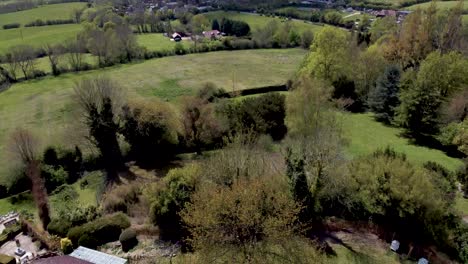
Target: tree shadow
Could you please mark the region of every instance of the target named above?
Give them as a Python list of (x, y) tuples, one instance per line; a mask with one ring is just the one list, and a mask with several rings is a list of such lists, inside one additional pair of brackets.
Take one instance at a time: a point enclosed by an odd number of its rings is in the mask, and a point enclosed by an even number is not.
[(448, 146), (443, 144), (431, 135), (425, 135), (412, 133), (405, 131), (400, 134), (401, 137), (408, 139), (409, 143), (416, 146), (420, 146), (429, 148), (439, 150), (443, 152), (448, 156), (454, 158), (463, 159), (467, 156), (462, 152), (458, 150), (457, 146), (451, 145)]

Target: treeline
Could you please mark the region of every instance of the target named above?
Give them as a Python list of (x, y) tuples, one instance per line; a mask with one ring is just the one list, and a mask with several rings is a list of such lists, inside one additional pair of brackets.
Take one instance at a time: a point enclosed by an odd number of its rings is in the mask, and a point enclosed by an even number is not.
[(35, 27), (46, 26), (64, 24), (72, 24), (76, 23), (74, 19), (64, 19), (48, 20), (44, 21), (40, 19), (37, 19), (37, 20), (30, 22), (24, 25), (26, 27)]

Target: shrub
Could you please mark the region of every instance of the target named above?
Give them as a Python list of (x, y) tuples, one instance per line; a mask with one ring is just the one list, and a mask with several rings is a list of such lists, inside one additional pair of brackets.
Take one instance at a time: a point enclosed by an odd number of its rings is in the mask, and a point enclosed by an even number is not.
[(69, 230), (72, 226), (72, 223), (66, 219), (60, 218), (55, 218), (57, 219), (52, 219), (52, 221), (48, 224), (47, 229), (50, 234), (56, 235), (62, 237), (66, 236)]
[(205, 83), (202, 88), (198, 91), (197, 96), (198, 97), (201, 99), (206, 100), (210, 102), (214, 101), (217, 98), (221, 98), (226, 92), (224, 89), (216, 87), (217, 86), (213, 83), (209, 82), (207, 83)]
[(122, 246), (122, 250), (125, 252), (127, 252), (137, 245), (138, 243), (136, 232), (132, 229), (125, 229), (120, 235), (119, 240)]
[(73, 246), (71, 240), (68, 238), (62, 238), (60, 241), (60, 243), (61, 249), (64, 254), (70, 254), (73, 250)]
[(236, 133), (243, 132), (247, 132), (244, 130), (251, 130), (258, 134), (268, 134), (275, 140), (279, 140), (283, 138), (286, 133), (287, 129), (284, 122), (285, 116), (285, 96), (277, 93), (268, 94), (256, 97), (248, 98), (240, 102), (235, 102), (229, 103), (221, 108), (221, 112), (225, 115), (230, 127), (231, 131)]
[(188, 52), (187, 51), (184, 47), (183, 44), (179, 43), (177, 43), (174, 47), (174, 51), (176, 55), (184, 55)]
[(68, 233), (68, 236), (74, 245), (101, 245), (109, 242), (118, 240), (121, 231), (131, 226), (127, 216), (122, 213), (116, 213), (118, 214), (109, 215), (95, 220), (91, 222), (85, 224), (81, 226), (71, 228)]
[(120, 211), (126, 213), (128, 212), (129, 206), (137, 202), (138, 200), (138, 196), (140, 192), (139, 187), (134, 184), (128, 185), (121, 185), (115, 188), (111, 191), (109, 193), (105, 194), (102, 205), (104, 212), (108, 213), (112, 213)]
[(100, 243), (99, 242), (96, 238), (90, 235), (86, 234), (84, 234), (84, 235), (80, 237), (78, 241), (78, 245), (81, 246), (87, 247), (93, 249), (97, 248), (97, 245), (98, 247)]
[(3, 29), (8, 29), (19, 28), (20, 26), (20, 24), (18, 23), (9, 23), (11, 24), (7, 24), (3, 25)]

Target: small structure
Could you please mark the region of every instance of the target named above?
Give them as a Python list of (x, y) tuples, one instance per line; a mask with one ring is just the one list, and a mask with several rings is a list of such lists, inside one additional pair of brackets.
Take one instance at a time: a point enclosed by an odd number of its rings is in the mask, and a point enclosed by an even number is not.
[(84, 247), (80, 246), (74, 251), (69, 255), (72, 257), (92, 263), (97, 264), (127, 264), (127, 260), (125, 259), (114, 256), (101, 252)]
[(32, 264), (92, 264), (92, 263), (87, 261), (76, 258), (69, 256), (55, 256), (53, 257), (38, 259), (33, 261)]
[(395, 252), (399, 249), (400, 243), (399, 241), (395, 240), (394, 240), (391, 242), (390, 249)]
[(172, 35), (172, 39), (176, 42), (178, 42), (182, 40), (182, 38), (181, 34), (180, 34), (176, 32), (177, 33), (173, 33)]
[(219, 38), (222, 34), (220, 31), (216, 30), (212, 30), (210, 31), (204, 31), (202, 32), (205, 38), (215, 39)]

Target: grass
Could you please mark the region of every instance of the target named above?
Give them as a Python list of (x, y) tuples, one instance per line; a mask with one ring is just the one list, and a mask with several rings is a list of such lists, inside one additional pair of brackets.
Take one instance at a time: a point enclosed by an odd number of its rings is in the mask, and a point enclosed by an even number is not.
[[(138, 44), (146, 48), (151, 51), (173, 50), (175, 45), (176, 45), (176, 42), (170, 40), (170, 38), (166, 37), (162, 34), (141, 34), (137, 35), (137, 40)], [(192, 42), (190, 41), (182, 41), (181, 43), (183, 44), (185, 48), (189, 48), (192, 44)]]
[(463, 216), (468, 216), (468, 199), (463, 197), (461, 193), (457, 193), (457, 196), (455, 200), (455, 207), (456, 211), (460, 213)]
[(399, 152), (405, 153), (410, 161), (418, 164), (422, 164), (428, 161), (434, 161), (444, 166), (448, 169), (454, 171), (458, 169), (463, 164), (461, 160), (449, 157), (441, 151), (411, 144), (407, 139), (400, 136), (404, 130), (392, 127), (388, 127), (374, 120), (370, 114), (344, 114), (342, 119), (343, 123), (343, 129), (346, 137), (349, 141), (349, 146), (346, 148), (351, 158), (369, 154), (378, 149), (384, 148), (388, 146)]
[(48, 77), (16, 84), (0, 94), (0, 178), (6, 178), (7, 172), (6, 150), (4, 146), (8, 140), (9, 133), (19, 125), (29, 128), (46, 144), (69, 142), (74, 131), (72, 127), (76, 124), (75, 107), (71, 99), (74, 83), (80, 79), (103, 75), (109, 76), (121, 85), (128, 93), (128, 98), (138, 98), (159, 97), (165, 100), (172, 100), (181, 95), (193, 93), (207, 82), (212, 82), (216, 85), (230, 91), (254, 87), (283, 84), (292, 76), (299, 66), (306, 52), (300, 49), (282, 49), (280, 50), (260, 50), (226, 51), (168, 57), (86, 72), (65, 74), (58, 77)]
[[(92, 172), (75, 183), (71, 185), (77, 192), (79, 196), (77, 202), (81, 206), (85, 207), (93, 205), (96, 206), (97, 204), (96, 194), (102, 183), (102, 173), (95, 171), (97, 172)], [(0, 199), (0, 215), (6, 214), (11, 211), (16, 211), (18, 212), (25, 211), (33, 215), (36, 215), (36, 208), (34, 204), (32, 196), (29, 192), (25, 192), (21, 194), (24, 197), (16, 203), (12, 203), (12, 197)], [(57, 203), (61, 203), (63, 201), (58, 201), (54, 199), (55, 195), (51, 195), (49, 199), (52, 212)], [(89, 184), (83, 189), (80, 187), (81, 183), (86, 180)]]
[(0, 54), (4, 54), (10, 48), (18, 45), (25, 44), (30, 45), (36, 48), (41, 47), (49, 42), (51, 44), (62, 43), (69, 39), (73, 38), (82, 28), (81, 25), (75, 24), (67, 24), (65, 25), (60, 25), (37, 27), (20, 28), (4, 30), (0, 30)]
[(73, 10), (77, 9), (81, 9), (86, 7), (86, 3), (80, 2), (73, 3), (67, 3), (47, 5), (40, 6), (36, 8), (17, 12), (12, 13), (0, 14), (0, 27), (6, 24), (19, 23), (23, 26), (28, 23), (36, 20), (40, 19), (44, 21), (48, 20), (65, 19), (71, 19)]
[[(438, 1), (437, 3), (437, 7), (440, 9), (449, 9), (454, 7), (460, 2), (458, 1)], [(418, 8), (424, 9), (429, 7), (431, 4), (431, 2), (425, 2), (427, 3), (422, 3), (410, 6), (411, 7), (404, 8), (407, 10), (415, 10)], [(468, 1), (466, 0), (464, 2), (463, 9), (466, 11), (468, 11)]]
[[(233, 12), (229, 12), (218, 11), (214, 12), (209, 12), (204, 15), (211, 20), (215, 18), (219, 20), (224, 17), (230, 19), (243, 21), (249, 24), (252, 30), (253, 31), (261, 29), (267, 25), (270, 22), (274, 20), (280, 22), (284, 21), (279, 18), (275, 17), (274, 19), (273, 17), (261, 16), (256, 14)], [(292, 20), (291, 22), (293, 26), (298, 32), (302, 32), (308, 30), (314, 31), (319, 31), (323, 26), (311, 23), (312, 22), (306, 22), (298, 20)]]

